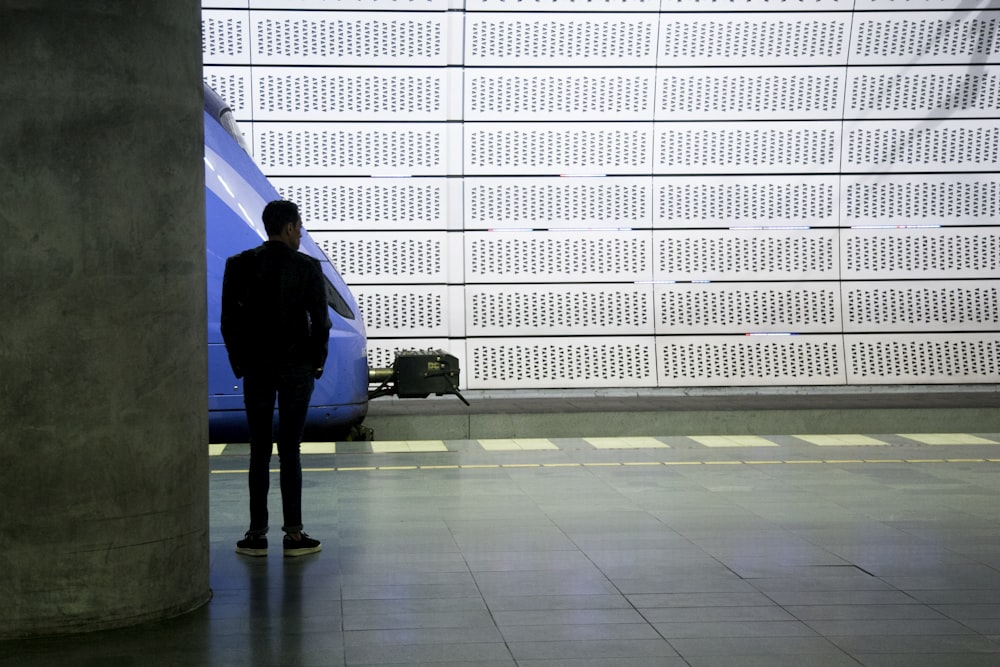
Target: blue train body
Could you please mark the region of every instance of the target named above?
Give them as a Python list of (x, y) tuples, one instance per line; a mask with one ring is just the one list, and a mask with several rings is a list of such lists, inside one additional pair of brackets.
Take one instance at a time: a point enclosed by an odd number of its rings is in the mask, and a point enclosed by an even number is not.
[[(226, 108), (220, 98), (206, 85), (205, 100), (206, 235), (208, 304), (208, 397), (210, 442), (247, 442), (247, 434), (241, 381), (233, 375), (220, 331), (221, 291), (225, 262), (229, 256), (260, 244), (266, 237), (259, 215), (267, 202), (281, 197), (237, 140), (240, 136), (234, 125), (224, 126)], [(310, 440), (328, 440), (340, 438), (365, 417), (368, 403), (368, 369), (365, 329), (354, 296), (324, 253), (304, 230), (300, 251), (319, 259), (326, 279), (332, 325), (329, 344), (329, 355), (324, 374), (316, 383), (307, 420), (305, 439)]]

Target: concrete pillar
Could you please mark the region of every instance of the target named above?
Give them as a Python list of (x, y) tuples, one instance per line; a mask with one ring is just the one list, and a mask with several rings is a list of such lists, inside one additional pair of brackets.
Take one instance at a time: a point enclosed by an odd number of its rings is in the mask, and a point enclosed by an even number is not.
[(0, 0), (0, 509), (0, 639), (116, 627), (179, 614), (203, 604), (209, 596), (204, 191), (201, 95), (200, 3), (194, 0), (164, 2), (49, 0)]

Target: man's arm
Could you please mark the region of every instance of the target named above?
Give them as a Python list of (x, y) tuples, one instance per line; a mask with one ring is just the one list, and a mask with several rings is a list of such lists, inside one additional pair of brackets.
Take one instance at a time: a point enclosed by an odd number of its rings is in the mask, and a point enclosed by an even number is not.
[(313, 270), (309, 285), (307, 299), (307, 308), (309, 313), (310, 329), (310, 346), (315, 377), (318, 379), (322, 374), (328, 354), (329, 331), (332, 325), (328, 313), (328, 307), (326, 291), (326, 279), (317, 260), (310, 258), (310, 263)]
[(220, 321), (221, 331), (233, 372), (238, 379), (244, 375), (245, 359), (245, 319), (243, 297), (245, 287), (241, 269), (241, 263), (238, 256), (227, 258), (223, 280), (221, 315)]

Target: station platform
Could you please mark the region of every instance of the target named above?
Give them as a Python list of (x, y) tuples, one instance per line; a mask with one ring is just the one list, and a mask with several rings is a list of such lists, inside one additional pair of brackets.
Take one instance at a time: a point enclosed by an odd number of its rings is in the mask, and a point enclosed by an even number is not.
[[(504, 437), (379, 439), (369, 442), (305, 443), (303, 453), (305, 531), (324, 542), (322, 553), (283, 559), (276, 526), (267, 558), (249, 558), (233, 552), (246, 527), (246, 445), (237, 443), (210, 447), (210, 578), (214, 596), (206, 606), (176, 619), (125, 629), (74, 636), (0, 643), (0, 665), (411, 665), (645, 667), (998, 665), (1000, 652), (1000, 430), (917, 428), (924, 420), (895, 431), (860, 431), (846, 416), (838, 431), (712, 433), (708, 420), (702, 432), (631, 435), (581, 434), (585, 419), (572, 435), (506, 433)], [(952, 422), (961, 406), (922, 408), (937, 425)], [(281, 520), (276, 474), (270, 500), (273, 525)]]

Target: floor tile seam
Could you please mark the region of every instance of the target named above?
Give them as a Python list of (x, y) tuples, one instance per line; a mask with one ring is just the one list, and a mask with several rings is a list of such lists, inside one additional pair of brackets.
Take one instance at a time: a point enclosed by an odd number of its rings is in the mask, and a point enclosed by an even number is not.
[(502, 641), (503, 646), (511, 660), (516, 664), (516, 659), (512, 648), (508, 639), (503, 633), (500, 625), (497, 621), (496, 614), (496, 610), (490, 605), (481, 585), (480, 579), (477, 575), (477, 570), (474, 569), (467, 556), (458, 537), (455, 535), (455, 528), (452, 522), (445, 520), (444, 523), (450, 537), (462, 559), (462, 561), (475, 587), (476, 592), (488, 615), (493, 627)]
[[(605, 580), (627, 604), (627, 608), (632, 610), (664, 643), (680, 657), (684, 659), (682, 652), (650, 619), (635, 603), (630, 597), (598, 563), (568, 534), (560, 528), (570, 542), (576, 546), (587, 560), (592, 564)], [(724, 567), (728, 567), (714, 556), (706, 551), (690, 538), (679, 533), (660, 518), (652, 516), (665, 530), (684, 539), (692, 547), (698, 549), (708, 557), (720, 563)], [(625, 496), (619, 492), (619, 495)]]
[[(577, 468), (584, 469), (620, 468), (624, 469), (681, 467), (694, 466), (716, 467), (725, 466), (768, 466), (797, 467), (813, 465), (885, 465), (890, 464), (913, 465), (962, 464), (1000, 464), (1000, 458), (969, 457), (965, 458), (924, 458), (916, 459), (902, 458), (884, 459), (870, 458), (836, 459), (694, 460), (652, 461), (529, 462), (432, 464), (360, 465), (303, 466), (302, 471), (308, 473), (318, 473), (428, 471), (492, 470)], [(211, 474), (243, 474), (248, 472), (247, 467), (212, 469)], [(279, 468), (271, 467), (270, 472), (279, 472)]]

